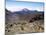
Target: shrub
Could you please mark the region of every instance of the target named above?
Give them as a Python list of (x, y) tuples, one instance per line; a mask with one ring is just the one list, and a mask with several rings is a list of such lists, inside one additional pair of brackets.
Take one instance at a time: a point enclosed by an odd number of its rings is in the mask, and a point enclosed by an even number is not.
[(21, 30), (24, 30), (23, 26), (21, 26)]
[(25, 25), (26, 23), (27, 22), (23, 22), (22, 25)]
[(28, 21), (31, 22), (33, 22), (33, 20)]

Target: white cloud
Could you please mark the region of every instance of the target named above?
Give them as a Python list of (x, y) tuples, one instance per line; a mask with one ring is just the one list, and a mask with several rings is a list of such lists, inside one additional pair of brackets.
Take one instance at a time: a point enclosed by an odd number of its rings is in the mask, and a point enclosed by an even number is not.
[(8, 10), (13, 11), (19, 11), (25, 8), (30, 9), (30, 10), (32, 9), (28, 7), (24, 7), (18, 6), (20, 7), (16, 6), (10, 6), (12, 7), (7, 7)]
[(12, 7), (7, 7), (7, 9), (13, 12), (15, 11), (19, 11), (25, 8), (29, 9), (30, 10), (34, 10), (43, 11), (43, 6), (42, 8), (38, 7), (40, 8), (33, 7), (35, 8), (30, 7), (26, 7), (18, 6), (10, 6)]
[(8, 7), (6, 8), (12, 11), (18, 11), (24, 8), (22, 7), (12, 6), (13, 7)]

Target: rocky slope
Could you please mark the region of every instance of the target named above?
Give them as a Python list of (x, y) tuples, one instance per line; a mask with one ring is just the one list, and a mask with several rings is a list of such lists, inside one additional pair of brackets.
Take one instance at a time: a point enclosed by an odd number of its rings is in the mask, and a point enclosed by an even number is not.
[[(15, 12), (13, 13), (7, 10), (6, 11), (6, 18), (5, 29), (6, 35), (12, 35), (16, 33), (33, 33), (40, 32), (44, 32), (44, 13), (43, 12), (39, 12), (35, 11), (36, 12), (28, 10), (27, 9), (25, 10), (26, 9), (23, 10), (19, 12)], [(26, 11), (26, 12), (25, 13), (25, 11)]]
[(19, 33), (19, 34), (26, 33), (35, 33), (44, 32), (44, 21), (42, 20), (37, 20), (39, 21), (35, 21), (31, 23), (25, 22), (21, 21), (23, 22), (18, 22), (17, 24), (15, 23), (11, 24), (7, 24), (6, 27), (6, 35), (10, 34), (14, 34)]

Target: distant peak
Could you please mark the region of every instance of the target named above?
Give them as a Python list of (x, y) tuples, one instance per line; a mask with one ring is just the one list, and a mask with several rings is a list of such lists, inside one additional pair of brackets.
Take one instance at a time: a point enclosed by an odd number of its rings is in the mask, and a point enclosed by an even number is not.
[(26, 8), (24, 8), (24, 10), (29, 10)]
[(23, 8), (25, 9), (21, 9), (24, 11), (30, 11), (26, 8)]

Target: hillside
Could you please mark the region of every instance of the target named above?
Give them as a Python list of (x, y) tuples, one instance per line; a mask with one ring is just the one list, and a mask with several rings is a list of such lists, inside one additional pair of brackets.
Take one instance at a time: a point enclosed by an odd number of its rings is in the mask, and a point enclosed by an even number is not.
[(9, 35), (11, 33), (29, 33), (40, 32), (44, 32), (44, 12), (40, 12), (36, 10), (32, 11), (27, 9), (24, 9), (20, 11), (15, 12), (11, 12), (6, 9), (6, 21), (5, 25), (6, 23), (5, 27), (6, 31), (5, 29), (6, 33), (6, 35)]

